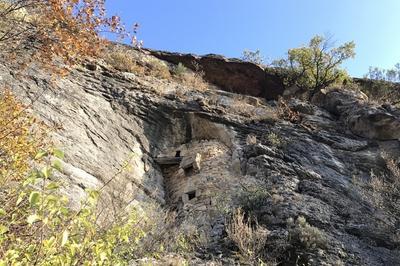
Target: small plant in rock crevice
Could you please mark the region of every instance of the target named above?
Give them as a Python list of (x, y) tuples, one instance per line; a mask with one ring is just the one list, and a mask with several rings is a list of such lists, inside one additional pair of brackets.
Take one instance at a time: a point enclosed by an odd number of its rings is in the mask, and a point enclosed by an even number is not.
[(292, 241), (300, 243), (304, 248), (309, 249), (322, 248), (326, 248), (327, 240), (325, 236), (322, 231), (317, 228), (310, 225), (303, 216), (299, 216), (295, 221), (292, 219), (288, 219), (288, 226), (290, 229), (290, 236)]
[(312, 255), (315, 250), (322, 249), (326, 249), (328, 241), (324, 232), (315, 227), (310, 225), (303, 216), (300, 216), (295, 220), (292, 218), (287, 219), (287, 224), (289, 236), (286, 247), (285, 257), (281, 259), (287, 262), (292, 263), (295, 265), (310, 265), (309, 256)]
[(179, 77), (184, 75), (188, 70), (181, 62), (179, 63), (177, 64), (179, 65), (174, 66), (172, 70), (173, 75), (177, 76)]
[(302, 120), (301, 119), (299, 112), (292, 110), (287, 102), (281, 97), (278, 100), (277, 110), (277, 114), (279, 118), (284, 120), (289, 121), (293, 123), (298, 123)]
[(241, 209), (237, 209), (233, 214), (232, 218), (227, 222), (226, 229), (227, 234), (229, 239), (236, 245), (239, 250), (239, 255), (245, 262), (253, 264), (262, 264), (262, 252), (265, 247), (268, 237), (269, 231), (261, 226), (255, 221), (245, 218), (245, 216)]
[(268, 133), (263, 136), (263, 140), (269, 144), (270, 145), (277, 148), (281, 148), (282, 147), (286, 144), (282, 137), (278, 135), (278, 134), (274, 132), (269, 132), (271, 133)]
[(196, 90), (200, 91), (204, 91), (208, 89), (209, 89), (210, 86), (204, 79), (205, 74), (201, 67), (201, 66), (198, 62), (194, 61), (193, 60), (192, 65), (192, 66), (194, 70), (189, 69), (181, 63), (173, 67), (172, 71), (173, 75), (176, 79), (179, 82), (186, 86), (191, 87)]
[(252, 213), (256, 210), (260, 208), (260, 206), (269, 205), (271, 200), (271, 195), (267, 188), (266, 188), (264, 184), (259, 184), (257, 185), (253, 184), (251, 185), (242, 185), (242, 190), (238, 198), (238, 202), (242, 209), (248, 213)]

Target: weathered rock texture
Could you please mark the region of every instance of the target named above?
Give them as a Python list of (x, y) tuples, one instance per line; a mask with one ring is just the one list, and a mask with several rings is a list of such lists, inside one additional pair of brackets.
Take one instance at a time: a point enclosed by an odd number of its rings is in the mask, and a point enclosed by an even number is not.
[[(53, 80), (41, 70), (32, 71), (23, 77), (16, 75), (16, 71), (4, 64), (0, 66), (1, 83), (8, 86), (25, 102), (32, 102), (33, 111), (50, 126), (55, 126), (53, 138), (57, 146), (65, 151), (64, 174), (57, 177), (67, 182), (64, 190), (78, 205), (86, 187), (102, 188), (104, 206), (108, 212), (116, 212), (128, 204), (153, 204), (177, 210), (181, 221), (189, 220), (211, 239), (212, 253), (218, 249), (222, 257), (231, 256), (222, 247), (231, 247), (224, 242), (224, 210), (243, 205), (242, 196), (254, 188), (267, 192), (252, 210), (261, 225), (272, 231), (264, 252), (278, 253), (274, 256), (284, 265), (293, 265), (297, 262), (312, 265), (400, 265), (399, 239), (400, 217), (392, 217), (373, 205), (369, 199), (363, 196), (362, 189), (353, 182), (355, 178), (368, 181), (372, 171), (378, 175), (387, 171), (381, 152), (398, 157), (400, 149), (398, 138), (398, 111), (371, 106), (363, 94), (336, 90), (320, 95), (316, 106), (294, 99), (288, 104), (300, 113), (301, 122), (295, 123), (277, 119), (274, 108), (261, 99), (220, 91), (199, 92), (175, 82), (114, 71), (111, 67), (99, 63), (96, 67), (73, 69), (68, 77)], [(274, 99), (273, 91), (282, 89), (255, 65), (212, 57), (200, 58), (158, 53), (155, 56), (169, 61), (187, 63), (194, 59), (202, 62), (208, 80), (227, 89), (231, 85), (235, 85), (232, 91)], [(310, 225), (318, 229), (326, 241), (323, 245), (306, 249), (303, 243), (291, 242), (290, 219), (295, 220), (302, 215)], [(160, 157), (184, 157), (171, 165), (161, 165), (156, 162)], [(124, 160), (129, 160), (132, 169), (116, 174)]]
[(366, 95), (360, 92), (352, 91), (342, 91), (338, 89), (322, 93), (321, 93), (316, 101), (319, 105), (333, 114), (342, 118), (346, 125), (354, 134), (371, 139), (388, 140), (398, 140), (400, 137), (400, 120), (399, 111), (389, 105), (383, 106), (373, 106), (369, 103)]
[(225, 91), (249, 95), (265, 98), (269, 100), (274, 99), (283, 94), (284, 88), (282, 79), (275, 75), (267, 72), (263, 67), (236, 59), (228, 59), (222, 56), (212, 54), (203, 56), (198, 56), (191, 54), (183, 54), (149, 50), (148, 52), (158, 58), (175, 64), (182, 63), (187, 67), (196, 70), (196, 65), (200, 66), (200, 70), (204, 71), (206, 80), (216, 85)]

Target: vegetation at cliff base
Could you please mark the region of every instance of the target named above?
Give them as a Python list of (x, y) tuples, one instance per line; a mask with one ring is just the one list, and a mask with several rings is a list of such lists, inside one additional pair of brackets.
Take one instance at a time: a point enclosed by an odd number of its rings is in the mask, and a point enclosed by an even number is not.
[[(0, 265), (126, 265), (130, 262), (144, 257), (157, 258), (168, 252), (177, 252), (181, 254), (192, 251), (193, 245), (196, 236), (184, 235), (176, 229), (175, 221), (161, 210), (150, 207), (146, 209), (129, 206), (115, 214), (113, 218), (103, 222), (99, 219), (102, 211), (99, 199), (102, 195), (102, 188), (86, 190), (87, 197), (83, 198), (78, 209), (71, 208), (68, 198), (59, 191), (64, 184), (54, 176), (62, 170), (63, 152), (52, 147), (48, 138), (48, 128), (29, 113), (28, 106), (19, 103), (8, 89), (0, 92)], [(127, 159), (115, 175), (122, 173), (131, 164)]]

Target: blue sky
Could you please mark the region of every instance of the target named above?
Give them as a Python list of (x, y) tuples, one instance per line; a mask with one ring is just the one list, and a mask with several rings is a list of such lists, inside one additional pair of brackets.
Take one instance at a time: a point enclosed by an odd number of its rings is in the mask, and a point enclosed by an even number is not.
[(282, 57), (288, 49), (306, 44), (311, 37), (317, 34), (329, 34), (333, 35), (338, 44), (352, 40), (356, 42), (356, 58), (344, 64), (346, 68), (352, 76), (361, 76), (367, 72), (369, 66), (377, 66), (385, 68), (389, 68), (400, 61), (400, 0), (217, 0), (146, 0), (142, 1), (128, 0), (107, 0), (108, 13), (120, 15), (127, 26), (137, 22), (141, 25), (138, 37), (143, 40), (145, 47), (154, 49), (201, 54), (215, 53), (231, 57), (240, 57), (244, 49), (254, 50), (259, 49), (266, 58), (273, 59)]

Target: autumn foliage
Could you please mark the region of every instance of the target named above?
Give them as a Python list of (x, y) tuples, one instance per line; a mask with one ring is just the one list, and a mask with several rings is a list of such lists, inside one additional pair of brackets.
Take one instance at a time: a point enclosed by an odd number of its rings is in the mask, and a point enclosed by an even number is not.
[(107, 17), (105, 10), (105, 5), (104, 0), (0, 0), (0, 56), (4, 58), (14, 60), (22, 57), (26, 59), (25, 64), (30, 62), (41, 63), (45, 66), (52, 65), (57, 60), (69, 65), (85, 57), (98, 55), (105, 41), (100, 34), (104, 32), (110, 32), (118, 34), (123, 37), (128, 35), (120, 21), (119, 17), (115, 16)]
[(27, 108), (15, 99), (9, 90), (4, 90), (0, 92), (0, 187), (12, 181), (19, 181), (25, 178), (28, 172), (31, 168), (31, 161), (32, 159), (40, 149), (44, 148), (44, 141), (46, 134), (43, 125), (27, 112)]

